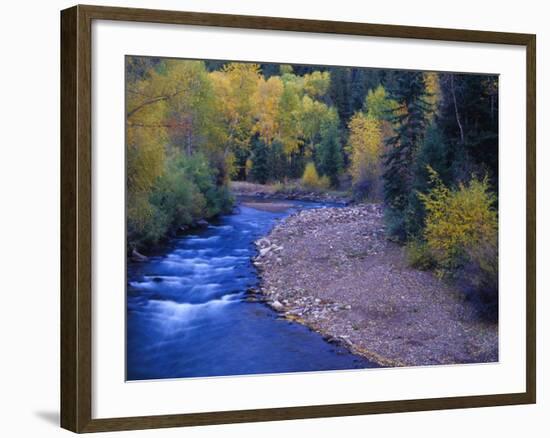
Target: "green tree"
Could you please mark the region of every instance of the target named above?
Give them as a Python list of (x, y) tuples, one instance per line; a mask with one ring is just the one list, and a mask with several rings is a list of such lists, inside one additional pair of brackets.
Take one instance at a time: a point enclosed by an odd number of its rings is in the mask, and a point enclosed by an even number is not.
[(390, 90), (390, 97), (397, 102), (391, 120), (395, 133), (386, 141), (387, 151), (385, 155), (384, 188), (384, 194), (386, 205), (386, 216), (389, 236), (403, 242), (406, 238), (407, 233), (406, 224), (406, 218), (410, 194), (414, 177), (413, 166), (416, 152), (423, 140), (427, 121), (427, 114), (431, 111), (430, 106), (426, 99), (426, 93), (423, 72), (406, 71), (399, 74), (395, 88)]
[(269, 179), (276, 181), (281, 181), (285, 179), (289, 174), (288, 158), (284, 151), (283, 145), (276, 139), (269, 147), (268, 164), (269, 162)]
[(416, 155), (413, 167), (413, 177), (412, 190), (409, 195), (408, 206), (406, 213), (406, 228), (408, 236), (418, 238), (422, 232), (425, 224), (425, 213), (424, 203), (419, 199), (418, 193), (425, 194), (430, 190), (433, 177), (430, 168), (438, 174), (440, 180), (445, 184), (451, 184), (453, 180), (451, 170), (449, 158), (450, 154), (450, 149), (445, 141), (441, 131), (434, 122), (427, 127), (425, 137)]
[(252, 149), (251, 162), (252, 160), (251, 176), (253, 180), (262, 184), (265, 184), (268, 180), (270, 173), (269, 153), (269, 149), (267, 145), (257, 136), (252, 139)]
[(374, 89), (369, 90), (364, 102), (364, 111), (372, 118), (382, 121), (391, 121), (393, 111), (397, 109), (397, 105), (396, 101), (391, 99), (383, 86), (379, 85)]
[(339, 121), (338, 116), (335, 110), (331, 110), (331, 115), (321, 124), (321, 140), (317, 148), (316, 155), (316, 160), (321, 174), (328, 176), (332, 185), (337, 187), (338, 183), (338, 177), (343, 165), (343, 159), (339, 128)]
[(479, 174), (487, 172), (492, 186), (496, 188), (498, 176), (498, 76), (447, 73), (440, 75), (439, 84), (440, 101), (437, 121), (446, 140), (452, 148), (453, 154), (453, 170), (456, 179), (463, 180), (467, 179), (473, 171)]

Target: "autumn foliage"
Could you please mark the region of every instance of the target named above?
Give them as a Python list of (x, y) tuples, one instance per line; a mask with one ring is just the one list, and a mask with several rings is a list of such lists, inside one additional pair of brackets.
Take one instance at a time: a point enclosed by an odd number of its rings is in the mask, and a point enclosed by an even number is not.
[(349, 135), (347, 151), (350, 155), (350, 172), (354, 186), (366, 195), (371, 195), (376, 193), (377, 185), (381, 170), (380, 160), (382, 153), (382, 140), (381, 125), (380, 121), (370, 116), (360, 113), (356, 113), (352, 118), (348, 126), (350, 134)]
[(429, 168), (433, 188), (426, 194), (418, 194), (426, 209), (426, 223), (424, 231), (424, 237), (427, 245), (442, 273), (450, 272), (469, 264), (474, 266), (477, 272), (476, 283), (496, 288), (495, 282), (497, 277), (498, 231), (498, 217), (495, 208), (496, 198), (490, 191), (487, 177), (479, 179), (473, 176), (467, 184), (460, 183), (457, 188), (453, 190), (444, 185), (434, 170)]
[[(135, 248), (155, 243), (202, 218), (209, 218), (229, 210), (232, 200), (228, 190), (229, 180), (246, 180), (262, 184), (292, 184), (319, 191), (338, 189), (360, 201), (383, 202), (387, 237), (406, 246), (410, 264), (423, 269), (435, 268), (442, 274), (453, 274), (466, 269), (475, 286), (485, 290), (495, 289), (498, 267), (497, 223), (498, 139), (498, 80), (496, 76), (340, 67), (288, 65), (127, 57), (126, 105), (127, 209), (128, 245)], [(488, 175), (480, 179), (470, 175)]]
[(301, 180), (302, 184), (305, 188), (318, 190), (321, 189), (328, 189), (330, 186), (330, 180), (325, 176), (319, 177), (319, 176), (314, 163), (310, 161), (306, 166)]

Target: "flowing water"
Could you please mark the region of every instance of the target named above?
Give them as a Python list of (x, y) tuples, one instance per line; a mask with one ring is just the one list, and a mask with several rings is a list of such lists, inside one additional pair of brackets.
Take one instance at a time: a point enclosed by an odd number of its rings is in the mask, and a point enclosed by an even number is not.
[(217, 376), (332, 370), (375, 367), (373, 363), (352, 354), (344, 348), (328, 343), (318, 334), (299, 324), (290, 322), (278, 317), (277, 313), (263, 303), (247, 301), (247, 289), (258, 286), (258, 276), (250, 258), (257, 253), (253, 241), (267, 234), (277, 221), (300, 208), (322, 207), (317, 204), (292, 202), (286, 211), (273, 212), (240, 206), (235, 214), (224, 216), (207, 228), (171, 241), (162, 254), (150, 257), (147, 262), (128, 264), (127, 315), (127, 380)]

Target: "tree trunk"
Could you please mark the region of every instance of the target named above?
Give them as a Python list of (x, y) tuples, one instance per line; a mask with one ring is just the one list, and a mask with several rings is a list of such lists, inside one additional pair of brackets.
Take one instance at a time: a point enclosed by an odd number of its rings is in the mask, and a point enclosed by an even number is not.
[(455, 115), (457, 123), (459, 128), (461, 142), (463, 145), (464, 141), (464, 134), (462, 125), (460, 121), (456, 96), (454, 82), (454, 75), (452, 74), (450, 75), (451, 89), (453, 99), (455, 111)]

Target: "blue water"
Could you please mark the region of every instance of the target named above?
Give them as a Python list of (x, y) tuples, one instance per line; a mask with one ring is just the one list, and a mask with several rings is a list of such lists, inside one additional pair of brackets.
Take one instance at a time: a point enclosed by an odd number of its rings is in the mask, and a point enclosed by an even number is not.
[(268, 233), (277, 221), (300, 208), (312, 208), (320, 205), (293, 202), (287, 211), (274, 213), (241, 206), (236, 214), (224, 216), (207, 228), (171, 241), (164, 249), (164, 253), (151, 257), (146, 263), (129, 263), (128, 268), (127, 313), (127, 380), (133, 380), (295, 372), (365, 368), (377, 366), (341, 347), (327, 342), (318, 334), (299, 324), (284, 320), (263, 303), (246, 301), (247, 289), (258, 286), (258, 277), (250, 259), (257, 253), (253, 242)]

